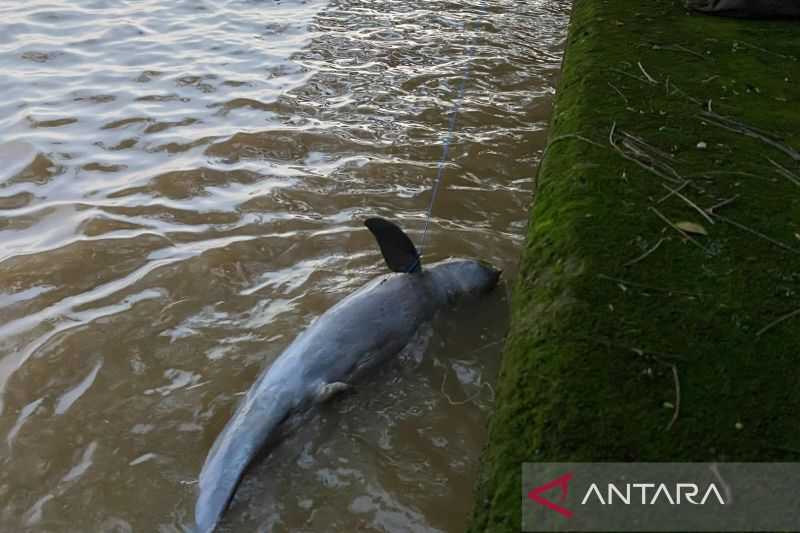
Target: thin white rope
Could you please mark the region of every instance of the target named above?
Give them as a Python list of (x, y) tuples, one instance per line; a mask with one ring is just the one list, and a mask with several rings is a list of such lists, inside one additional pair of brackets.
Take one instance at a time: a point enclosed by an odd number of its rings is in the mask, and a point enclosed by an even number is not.
[[(467, 60), (464, 69), (457, 98), (450, 113), (448, 131), (443, 144), (443, 149), (441, 158), (438, 163), (436, 179), (433, 186), (431, 199), (428, 207), (426, 221), (419, 247), (420, 258), (422, 257), (427, 238), (432, 216), (433, 208), (443, 179), (445, 166), (449, 157), (449, 150), (455, 128), (457, 116), (464, 99), (465, 87), (470, 75), (475, 52), (474, 39), (474, 35), (471, 35), (468, 43)], [(475, 34), (480, 30), (480, 17), (486, 12), (484, 7), (484, 11), (480, 13), (476, 23)], [(463, 33), (466, 30), (467, 24), (465, 21), (460, 28)]]

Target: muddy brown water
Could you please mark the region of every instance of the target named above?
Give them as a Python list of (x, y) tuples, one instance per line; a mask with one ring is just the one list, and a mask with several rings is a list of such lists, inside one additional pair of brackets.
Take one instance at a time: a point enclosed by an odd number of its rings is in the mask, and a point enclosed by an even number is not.
[[(457, 255), (489, 260), (514, 279), (536, 168), (543, 147), (568, 16), (565, 0), (370, 1), (176, 0), (6, 0), (0, 4), (0, 319), (0, 532), (186, 531), (192, 524), (195, 479), (214, 439), (255, 377), (317, 315), (386, 268), (362, 219), (377, 215), (397, 220), (419, 241), (450, 117), (473, 42), (474, 56), (425, 250), (427, 263)], [(220, 531), (463, 531), (467, 522), (508, 315), (506, 284), (484, 301), (441, 315), (412, 348), (360, 384), (356, 392), (318, 410), (248, 472)]]

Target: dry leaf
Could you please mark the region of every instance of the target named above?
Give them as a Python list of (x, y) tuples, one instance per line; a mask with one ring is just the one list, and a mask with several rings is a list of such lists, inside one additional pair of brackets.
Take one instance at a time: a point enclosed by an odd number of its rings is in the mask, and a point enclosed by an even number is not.
[(675, 224), (676, 227), (685, 232), (691, 234), (704, 235), (708, 234), (706, 230), (702, 225), (691, 222), (685, 221), (683, 222), (679, 222)]

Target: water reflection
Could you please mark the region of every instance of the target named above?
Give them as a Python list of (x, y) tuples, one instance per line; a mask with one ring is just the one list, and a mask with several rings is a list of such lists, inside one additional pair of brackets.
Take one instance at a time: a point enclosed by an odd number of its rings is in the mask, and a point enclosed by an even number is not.
[[(116, 2), (105, 0), (11, 0), (0, 7), (0, 219), (0, 531), (177, 531), (191, 524), (195, 479), (210, 445), (252, 380), (313, 318), (384, 269), (380, 254), (360, 220), (375, 215), (397, 220), (419, 241), (448, 121), (472, 41), (475, 54), (426, 248), (426, 262), (453, 256), (481, 257), (513, 274), (524, 231), (536, 164), (542, 149), (567, 16), (567, 2), (433, 1), (420, 4), (390, 0), (195, 0)], [(507, 315), (504, 289), (476, 308), (441, 316), (422, 342), (363, 384), (356, 393), (315, 413), (247, 477), (222, 528), (228, 531), (462, 531), (466, 522)]]

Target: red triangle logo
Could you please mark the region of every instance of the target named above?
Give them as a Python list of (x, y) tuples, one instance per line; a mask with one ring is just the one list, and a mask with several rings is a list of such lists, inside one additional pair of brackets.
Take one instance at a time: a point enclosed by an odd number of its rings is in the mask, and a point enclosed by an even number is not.
[(534, 488), (527, 494), (528, 498), (545, 507), (560, 514), (566, 518), (572, 518), (573, 512), (541, 496), (541, 494), (555, 488), (560, 488), (560, 493), (559, 503), (563, 503), (566, 499), (568, 495), (568, 484), (573, 476), (573, 472), (569, 472), (545, 484)]

